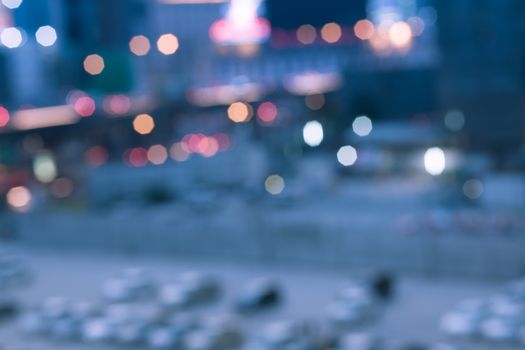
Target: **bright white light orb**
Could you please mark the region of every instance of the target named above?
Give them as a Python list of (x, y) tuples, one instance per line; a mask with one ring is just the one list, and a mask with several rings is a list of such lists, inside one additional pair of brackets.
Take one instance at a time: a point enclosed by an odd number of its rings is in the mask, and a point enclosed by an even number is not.
[(15, 9), (19, 7), (22, 4), (23, 0), (2, 0), (2, 4), (6, 7), (10, 9)]
[(12, 27), (10, 27), (3, 30), (0, 35), (0, 42), (6, 47), (12, 49), (19, 47), (22, 43), (23, 41), (23, 37), (22, 33), (19, 29)]
[(285, 186), (285, 182), (283, 178), (279, 175), (270, 175), (265, 181), (265, 188), (267, 192), (273, 195), (277, 195), (281, 193), (284, 190)]
[(305, 124), (303, 131), (303, 137), (304, 141), (307, 145), (311, 147), (315, 147), (319, 146), (322, 142), (324, 138), (324, 133), (323, 129), (322, 124), (317, 121), (310, 121)]
[(446, 164), (445, 154), (443, 150), (437, 147), (429, 148), (425, 153), (424, 158), (424, 162), (425, 170), (430, 174), (434, 176), (438, 176), (444, 172)]
[(356, 149), (353, 147), (348, 145), (340, 148), (337, 153), (337, 157), (338, 161), (341, 165), (346, 166), (346, 167), (351, 166), (356, 162), (358, 157)]
[(372, 122), (371, 119), (365, 116), (358, 116), (354, 121), (352, 125), (353, 130), (356, 135), (361, 136), (365, 136), (369, 135), (373, 128)]
[(53, 46), (57, 40), (57, 35), (56, 30), (52, 27), (48, 25), (44, 26), (43, 26), (38, 29), (35, 35), (37, 42), (41, 45), (45, 47)]
[(45, 183), (50, 183), (56, 178), (57, 174), (57, 168), (54, 160), (51, 154), (47, 153), (42, 153), (35, 157), (33, 164), (33, 171), (35, 176), (40, 182)]

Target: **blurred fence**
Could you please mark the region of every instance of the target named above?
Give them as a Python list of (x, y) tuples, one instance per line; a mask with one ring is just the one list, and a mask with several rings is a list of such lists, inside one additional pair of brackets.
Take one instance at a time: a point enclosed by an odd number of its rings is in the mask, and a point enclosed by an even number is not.
[(107, 215), (69, 214), (29, 214), (18, 217), (17, 236), (26, 245), (58, 249), (81, 249), (136, 254), (150, 254), (170, 256), (190, 255), (222, 257), (228, 259), (240, 259), (245, 258), (271, 262), (275, 261), (357, 268), (377, 268), (433, 275), (450, 275), (493, 278), (511, 278), (525, 273), (525, 235), (478, 234), (472, 235), (451, 232), (443, 234), (427, 233), (404, 235), (393, 232), (391, 218), (368, 218), (364, 220), (374, 225), (360, 225), (358, 219), (353, 225), (346, 220), (323, 219), (300, 212), (272, 212), (239, 206), (234, 209), (211, 212), (207, 209), (183, 208), (144, 213), (132, 210)]

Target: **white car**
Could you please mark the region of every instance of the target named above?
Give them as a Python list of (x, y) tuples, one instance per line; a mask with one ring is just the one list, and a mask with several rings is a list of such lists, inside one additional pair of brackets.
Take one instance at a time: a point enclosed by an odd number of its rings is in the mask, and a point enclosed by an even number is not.
[(207, 320), (198, 328), (188, 333), (184, 338), (184, 348), (188, 350), (218, 350), (225, 349), (229, 350), (236, 349), (241, 347), (244, 339), (242, 330), (238, 326), (236, 321), (231, 317), (227, 315), (225, 316), (214, 317)]
[(367, 284), (356, 282), (349, 282), (344, 284), (335, 296), (334, 300), (328, 305), (326, 312), (329, 321), (338, 326), (347, 327), (352, 327), (370, 320), (377, 316), (380, 309), (380, 302), (374, 297)]
[(165, 284), (160, 287), (158, 295), (159, 301), (162, 305), (172, 308), (178, 309), (185, 308), (199, 304), (209, 303), (219, 298), (220, 292), (220, 286), (216, 279), (207, 275), (195, 273), (186, 273), (181, 276), (174, 282)]
[(125, 271), (106, 280), (102, 287), (102, 293), (105, 299), (110, 302), (131, 302), (145, 299), (153, 297), (156, 291), (156, 283), (150, 274), (145, 270), (138, 268), (133, 268)]

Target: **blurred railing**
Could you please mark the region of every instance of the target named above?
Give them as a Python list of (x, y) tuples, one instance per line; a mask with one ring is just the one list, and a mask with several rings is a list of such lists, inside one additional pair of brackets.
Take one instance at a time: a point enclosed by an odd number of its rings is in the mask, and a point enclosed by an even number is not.
[(351, 220), (324, 218), (331, 223), (324, 222), (313, 214), (295, 212), (279, 213), (264, 209), (240, 205), (226, 210), (214, 210), (193, 208), (167, 209), (146, 214), (134, 209), (108, 215), (74, 214), (28, 214), (18, 217), (17, 235), (23, 244), (39, 247), (50, 247), (57, 250), (79, 249), (136, 254), (150, 254), (170, 256), (192, 255), (222, 257), (228, 259), (254, 259), (270, 262), (286, 262), (302, 264), (316, 264), (346, 268), (375, 268), (432, 275), (501, 278), (515, 277), (525, 272), (525, 235), (511, 236), (492, 234), (467, 235), (463, 233), (436, 234), (423, 232), (411, 235), (402, 235), (393, 231), (393, 218), (368, 218), (369, 225), (351, 224)]

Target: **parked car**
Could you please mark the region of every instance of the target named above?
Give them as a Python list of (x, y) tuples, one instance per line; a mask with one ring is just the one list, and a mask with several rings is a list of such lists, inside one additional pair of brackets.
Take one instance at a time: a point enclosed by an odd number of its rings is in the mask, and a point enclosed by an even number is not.
[(250, 281), (241, 289), (237, 297), (236, 303), (236, 307), (239, 312), (246, 313), (254, 312), (277, 306), (281, 302), (283, 298), (281, 289), (276, 282), (266, 278), (259, 278)]

